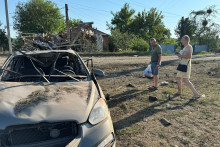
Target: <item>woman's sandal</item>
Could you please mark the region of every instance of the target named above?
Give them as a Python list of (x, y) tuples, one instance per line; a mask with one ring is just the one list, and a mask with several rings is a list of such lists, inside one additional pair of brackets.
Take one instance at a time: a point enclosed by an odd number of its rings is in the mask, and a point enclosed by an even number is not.
[(190, 99), (195, 99), (193, 100), (200, 98), (200, 95), (196, 96), (194, 96)]
[(158, 90), (158, 88), (154, 86), (147, 88), (152, 91)]

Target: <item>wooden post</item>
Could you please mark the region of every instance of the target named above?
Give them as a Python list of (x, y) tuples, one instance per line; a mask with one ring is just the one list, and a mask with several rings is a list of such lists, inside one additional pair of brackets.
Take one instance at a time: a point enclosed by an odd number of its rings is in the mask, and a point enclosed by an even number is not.
[(67, 33), (67, 37), (68, 43), (70, 40), (70, 34), (69, 23), (68, 10), (68, 6), (66, 3), (65, 5), (66, 19), (66, 27)]
[(10, 29), (9, 22), (8, 9), (7, 0), (5, 0), (5, 8), (6, 18), (7, 26), (8, 38), (9, 50), (11, 54), (12, 52), (12, 46), (10, 34)]

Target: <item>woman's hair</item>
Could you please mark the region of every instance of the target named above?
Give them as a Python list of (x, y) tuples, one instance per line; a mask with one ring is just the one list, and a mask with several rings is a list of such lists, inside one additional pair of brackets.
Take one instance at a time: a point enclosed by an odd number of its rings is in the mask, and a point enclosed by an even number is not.
[(188, 35), (184, 35), (183, 37), (189, 44), (190, 42), (190, 37)]

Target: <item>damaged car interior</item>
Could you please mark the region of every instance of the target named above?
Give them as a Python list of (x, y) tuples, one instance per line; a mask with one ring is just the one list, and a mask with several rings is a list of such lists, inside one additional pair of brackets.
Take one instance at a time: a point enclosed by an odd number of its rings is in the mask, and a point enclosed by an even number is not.
[(2, 81), (24, 82), (31, 82), (29, 81), (38, 82), (63, 82), (69, 80), (75, 80), (77, 81), (82, 80), (86, 80), (88, 76), (88, 73), (86, 73), (84, 68), (76, 56), (76, 55), (64, 53), (57, 53), (53, 52), (55, 53), (43, 53), (35, 55), (19, 55), (12, 59), (11, 62), (6, 65), (7, 66), (2, 77)]

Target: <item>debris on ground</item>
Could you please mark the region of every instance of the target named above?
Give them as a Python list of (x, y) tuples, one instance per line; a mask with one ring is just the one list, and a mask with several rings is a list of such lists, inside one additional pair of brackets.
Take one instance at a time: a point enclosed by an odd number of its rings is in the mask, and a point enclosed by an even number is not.
[(131, 87), (134, 88), (135, 86), (129, 83), (127, 86), (127, 87)]
[(168, 126), (172, 124), (167, 120), (164, 118), (163, 117), (160, 121), (164, 126)]
[(105, 95), (106, 100), (110, 100), (110, 94), (106, 94), (106, 97)]
[(108, 40), (109, 35), (102, 32), (92, 27), (93, 22), (80, 22), (66, 30), (62, 32), (55, 34), (45, 34), (40, 33), (36, 34), (32, 33), (22, 33), (21, 36), (22, 41), (23, 45), (22, 44), (21, 50), (45, 50), (64, 49), (68, 49), (70, 48), (78, 52), (82, 52), (87, 51), (87, 52), (100, 51), (108, 51), (108, 44), (106, 40)]
[(167, 104), (167, 108), (170, 109), (173, 107), (169, 104)]
[(149, 96), (149, 101), (154, 102), (158, 100), (157, 97), (153, 96)]
[(169, 84), (170, 83), (166, 81), (162, 81), (164, 82), (161, 82), (161, 86), (164, 86)]

